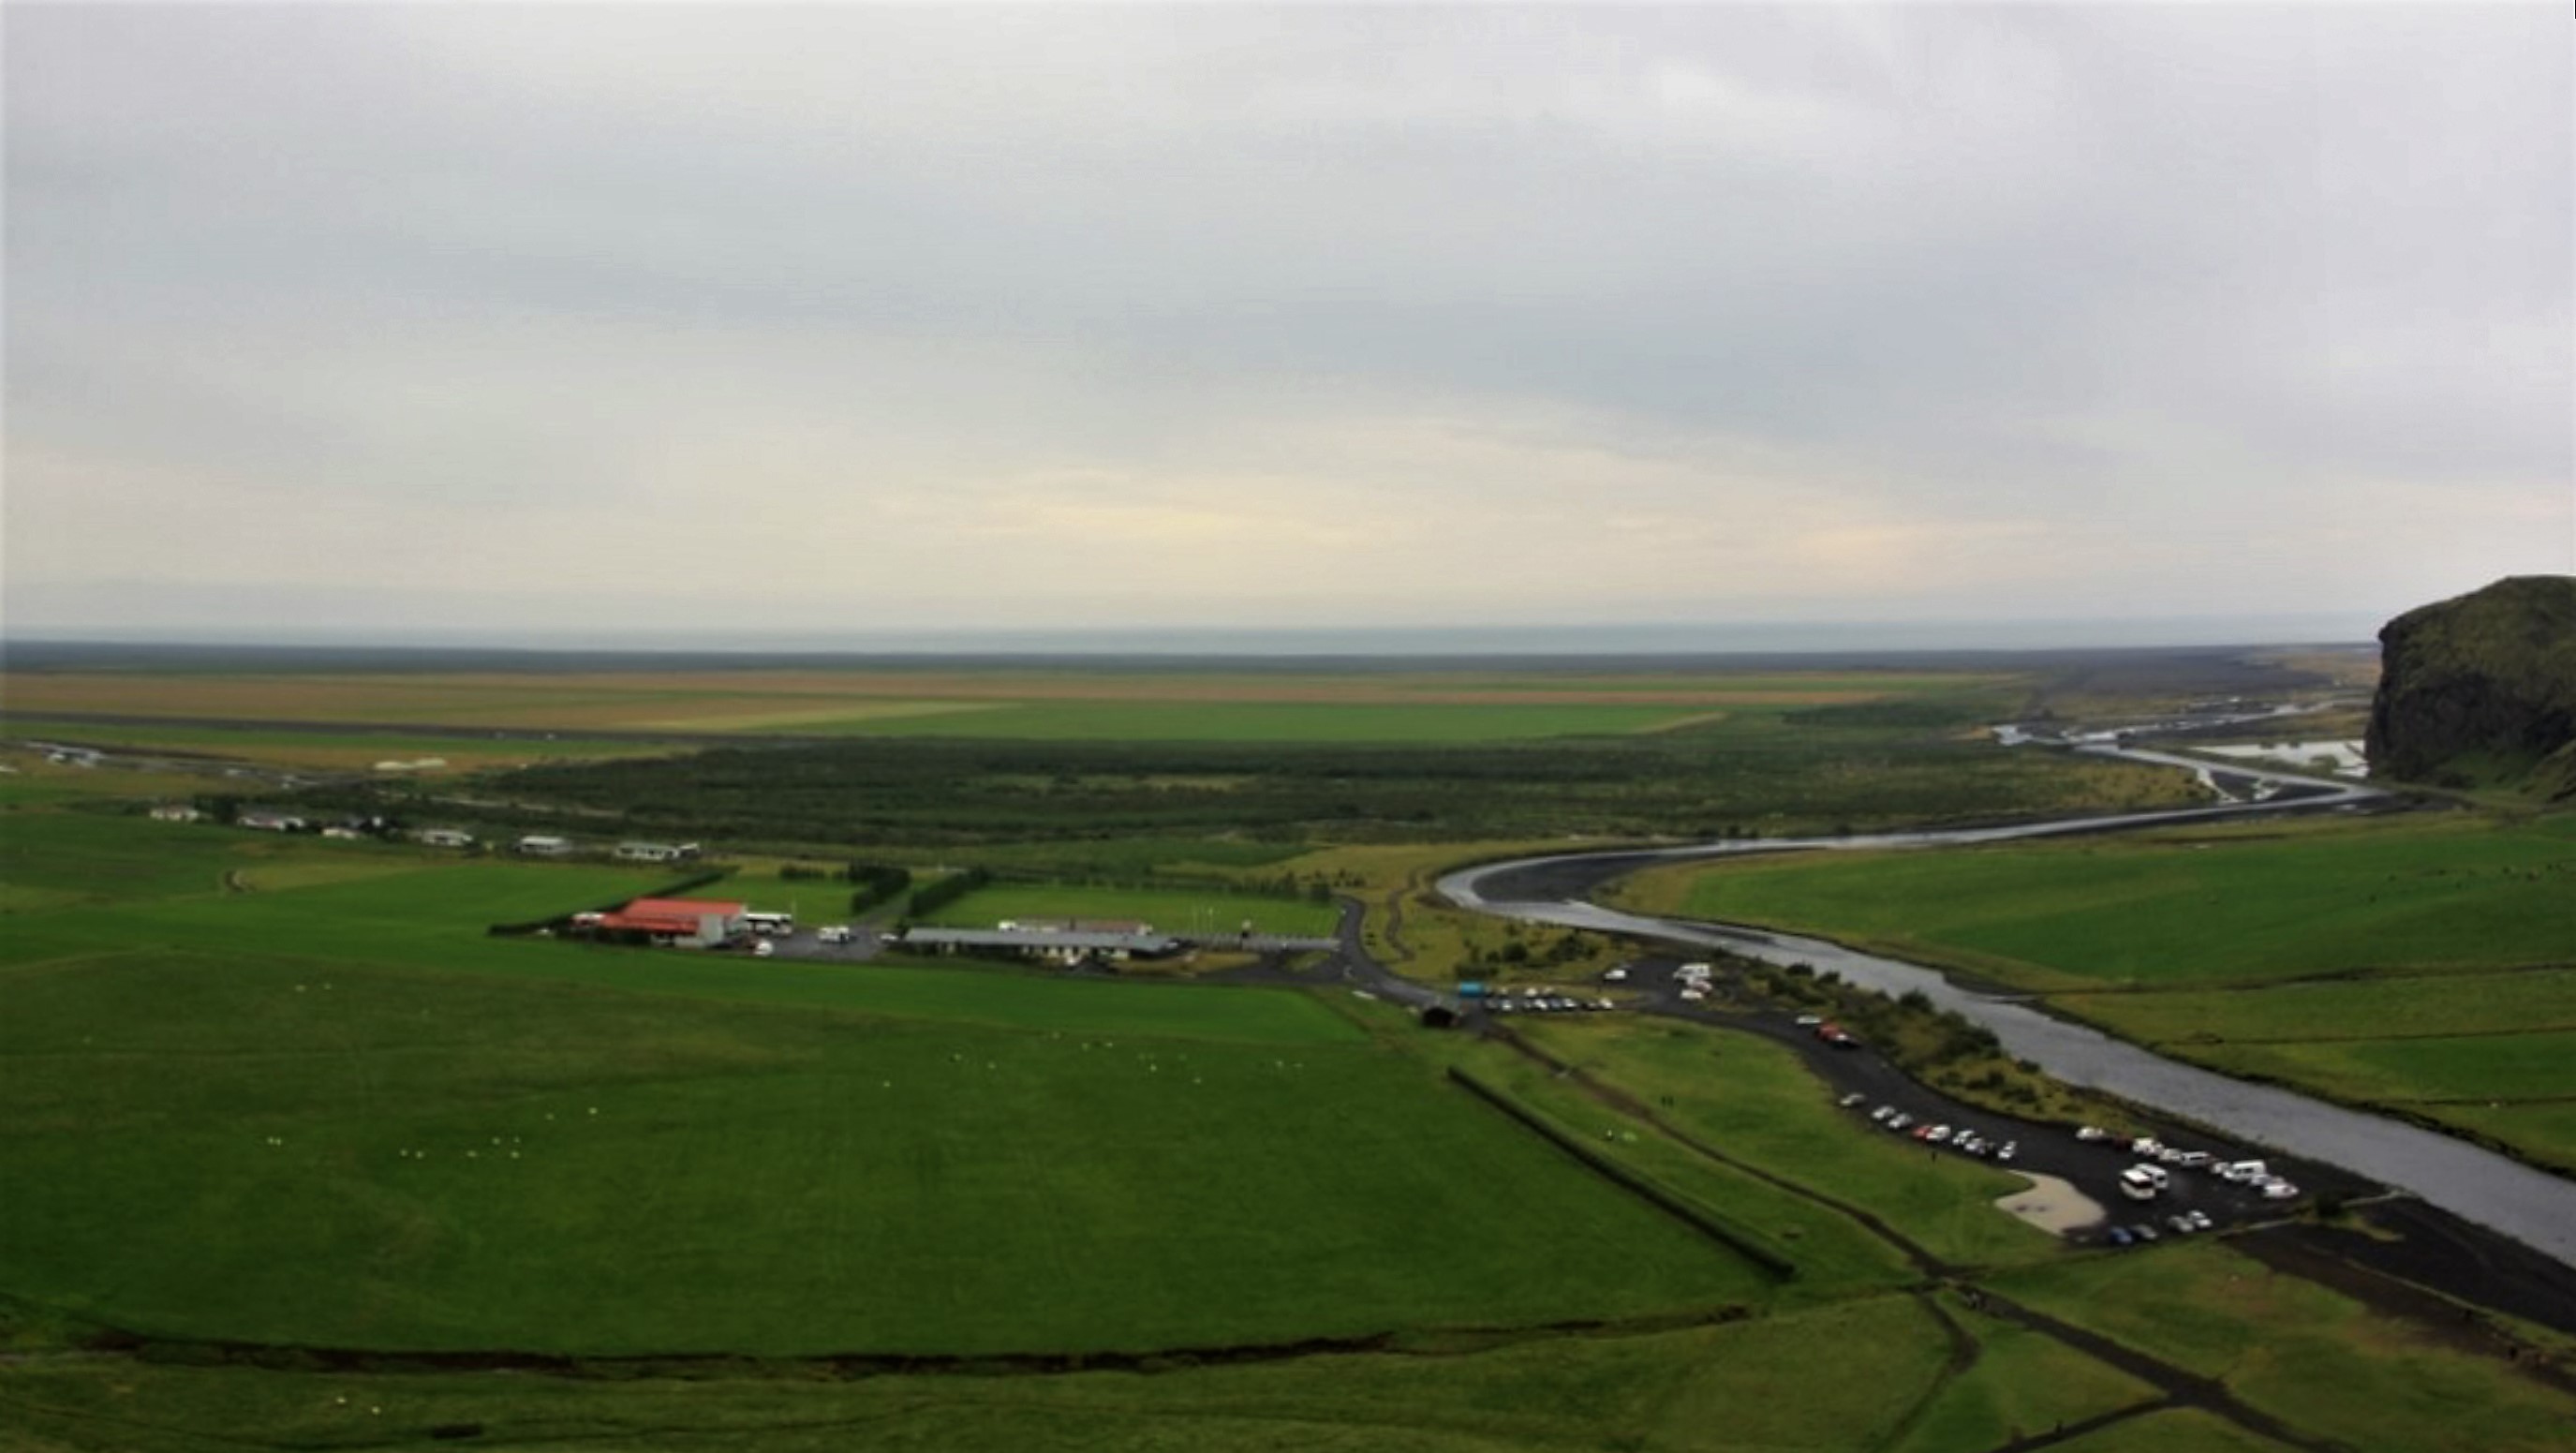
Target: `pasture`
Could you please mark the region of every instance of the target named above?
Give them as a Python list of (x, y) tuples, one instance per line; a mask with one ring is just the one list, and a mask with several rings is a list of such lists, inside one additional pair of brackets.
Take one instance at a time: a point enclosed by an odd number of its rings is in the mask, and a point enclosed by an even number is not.
[[(618, 897), (649, 882), (616, 870), (482, 862), (211, 832), (154, 875), (128, 879), (112, 916), (74, 907), (12, 915), (0, 1034), (0, 1180), (14, 1189), (0, 1236), (0, 1290), (53, 1316), (171, 1337), (373, 1349), (735, 1354), (1072, 1352), (1198, 1346), (1693, 1312), (1760, 1299), (1770, 1284), (1752, 1265), (1565, 1162), (1554, 1150), (1306, 997), (1287, 991), (1068, 981), (1006, 971), (806, 966), (485, 937), (484, 923)], [(134, 819), (17, 814), (9, 840), (116, 882), (117, 850), (146, 863), (168, 828)], [(1510, 1186), (1516, 1215), (1489, 1215), (1495, 1186)], [(1476, 1262), (1455, 1255), (1463, 1227), (1476, 1228)]]
[[(1839, 1453), (1882, 1447), (1942, 1380), (1940, 1329), (1910, 1297), (1884, 1296), (1744, 1322), (1618, 1337), (1569, 1337), (1450, 1348), (1435, 1358), (1407, 1350), (1137, 1373), (1101, 1370), (1049, 1376), (884, 1375), (850, 1379), (760, 1376), (752, 1367), (728, 1373), (575, 1379), (436, 1372), (403, 1375), (203, 1368), (88, 1359), (0, 1361), (0, 1414), (40, 1448), (147, 1453), (196, 1453), (210, 1425), (257, 1446), (335, 1447), (431, 1441), (432, 1428), (479, 1428), (471, 1447), (512, 1450), (683, 1447), (721, 1453), (823, 1453), (855, 1446), (1048, 1453), (1123, 1448), (1222, 1453), (1538, 1453), (1611, 1448)], [(1844, 1381), (1827, 1395), (1801, 1395), (1821, 1367)]]
[(2046, 994), (2055, 1006), (2172, 1054), (2364, 1104), (2390, 1106), (2459, 1127), (2544, 1164), (2576, 1170), (2576, 1139), (2564, 1114), (2517, 1112), (2567, 1102), (2576, 1085), (2576, 815), (2506, 819), (2450, 817), (2200, 830), (2094, 842), (1752, 861), (1647, 874), (1624, 890), (1630, 899), (1690, 916), (1762, 923), (1825, 934)]
[[(2267, 1413), (2364, 1453), (2450, 1448), (2537, 1452), (2564, 1447), (2565, 1429), (2576, 1416), (2576, 1396), (2533, 1379), (2497, 1360), (2464, 1351), (2437, 1331), (2376, 1316), (2360, 1304), (2321, 1285), (2271, 1270), (2218, 1242), (2164, 1248), (2154, 1257), (2093, 1257), (2003, 1272), (1990, 1283), (2002, 1293), (2224, 1384), (2234, 1394)], [(2104, 1446), (2181, 1446), (2123, 1441)]]
[(2210, 987), (2364, 969), (2490, 968), (2562, 964), (2576, 957), (2576, 815), (2518, 821), (2469, 818), (2199, 830), (2084, 842), (1820, 858), (1792, 857), (1663, 871), (1666, 887), (1646, 898), (1694, 916), (1802, 927), (1979, 966), (2018, 985), (2055, 990)]
[[(0, 818), (20, 871), (83, 903), (9, 914), (0, 1021), (0, 1334), (40, 1352), (104, 1323), (151, 1338), (156, 1355), (0, 1358), (0, 1442), (145, 1453), (202, 1446), (209, 1427), (243, 1442), (335, 1447), (473, 1437), (480, 1447), (826, 1448), (850, 1442), (973, 1448), (1411, 1449), (1447, 1453), (1599, 1447), (1975, 1453), (2054, 1426), (2151, 1406), (2142, 1385), (2075, 1350), (1923, 1292), (1903, 1258), (1845, 1214), (1670, 1140), (1501, 1047), (1414, 1031), (1380, 1009), (1295, 993), (883, 965), (834, 967), (485, 937), (482, 924), (617, 897), (650, 878), (613, 869), (486, 861), (26, 809)], [(2162, 1255), (2096, 1271), (1982, 1206), (1985, 1173), (1959, 1162), (1907, 1177), (1775, 1046), (1653, 1026), (1548, 1025), (1553, 1047), (1670, 1109), (1690, 1132), (1991, 1266), (2161, 1277)], [(2393, 1432), (2354, 1447), (2519, 1447), (2566, 1412), (2495, 1364), (2433, 1348), (2337, 1299), (2295, 1305), (2196, 1275), (2175, 1291), (2218, 1346), (2289, 1346), (2294, 1367), (2224, 1373), (2239, 1393), (2307, 1427), (2363, 1427), (2385, 1403)], [(808, 1354), (987, 1355), (1214, 1349), (1313, 1337), (1383, 1338), (1383, 1350), (1138, 1372), (831, 1377)], [(1439, 1075), (1466, 1063), (1537, 1116), (1799, 1264), (1786, 1284), (1603, 1181)], [(686, 1364), (598, 1364), (595, 1377), (390, 1369), (293, 1348), (703, 1358)], [(2019, 1294), (2092, 1303), (2132, 1291), (2009, 1271)], [(2453, 1428), (2425, 1417), (2422, 1377), (2443, 1397), (2483, 1399)], [(1375, 878), (1425, 858), (1419, 850), (1336, 859)], [(2156, 1412), (2095, 1434), (2200, 1431)], [(2318, 1318), (2347, 1349), (2321, 1361), (2300, 1318)], [(181, 1366), (214, 1355), (271, 1356), (277, 1366)], [(271, 1349), (219, 1355), (208, 1338)]]
[[(185, 726), (187, 734), (229, 733), (261, 748), (279, 746), (236, 724), (261, 722), (660, 734), (902, 735), (1120, 741), (1476, 742), (1662, 731), (1721, 714), (1975, 697), (2009, 703), (2013, 675), (1996, 671), (1730, 669), (1611, 671), (1380, 668), (1364, 664), (1336, 670), (992, 666), (931, 668), (886, 665), (797, 670), (440, 672), (127, 670), (0, 672), (13, 720), (66, 712), (129, 715), (226, 724)], [(126, 727), (127, 740), (159, 740), (150, 728)], [(588, 751), (574, 744), (546, 744), (544, 755)]]
[[(139, 955), (9, 970), (8, 1076), (0, 1176), (17, 1189), (0, 1240), (0, 1287), (65, 1312), (159, 1335), (378, 1349), (498, 1349), (589, 1353), (1064, 1352), (1194, 1346), (1676, 1311), (1746, 1301), (1764, 1290), (1751, 1268), (1568, 1167), (1518, 1129), (1346, 1031), (1295, 1043), (893, 1021), (813, 1008), (690, 1004), (584, 988), (309, 961)], [(1513, 1276), (1462, 1273), (1447, 1254), (1465, 1225)], [(1514, 1187), (1515, 1217), (1481, 1215), (1492, 1185)], [(1211, 1011), (1261, 992), (1204, 991)]]
[(1993, 1202), (2026, 1186), (2022, 1176), (1958, 1156), (1927, 1156), (1913, 1143), (1873, 1133), (1862, 1116), (1836, 1108), (1824, 1085), (1785, 1047), (1748, 1036), (1720, 1036), (1674, 1023), (1615, 1019), (1533, 1020), (1517, 1025), (1514, 1031), (1557, 1057), (1646, 1102), (1665, 1105), (1665, 1115), (1700, 1139), (1777, 1176), (1817, 1187), (1876, 1214), (1937, 1255), (1956, 1263), (1997, 1265), (2049, 1257), (2061, 1250), (2060, 1242), (1995, 1209)]
[(408, 775), (436, 777), (550, 761), (660, 754), (670, 749), (656, 744), (547, 734), (482, 735), (405, 733), (398, 730), (354, 732), (302, 728), (282, 719), (276, 726), (227, 727), (180, 721), (156, 725), (127, 723), (99, 724), (34, 720), (15, 713), (7, 719), (8, 730), (28, 736), (114, 750), (161, 751), (282, 767), (368, 773), (387, 761), (414, 763), (435, 759), (442, 764), (413, 770)]

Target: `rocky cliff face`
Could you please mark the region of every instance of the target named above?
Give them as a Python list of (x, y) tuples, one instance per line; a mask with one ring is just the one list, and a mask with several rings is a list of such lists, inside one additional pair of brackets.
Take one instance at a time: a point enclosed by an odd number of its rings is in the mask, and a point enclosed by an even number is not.
[(2510, 786), (2552, 799), (2576, 796), (2576, 576), (2511, 577), (2474, 593), (2407, 612), (2381, 630), (2382, 676), (2365, 748), (2375, 776), (2453, 786)]

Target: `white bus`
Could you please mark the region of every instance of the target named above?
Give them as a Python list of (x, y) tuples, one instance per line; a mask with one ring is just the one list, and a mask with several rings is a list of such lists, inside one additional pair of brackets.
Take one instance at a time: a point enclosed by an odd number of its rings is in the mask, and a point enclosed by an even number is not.
[(752, 933), (765, 937), (792, 934), (796, 926), (793, 913), (746, 911), (742, 916), (744, 927)]

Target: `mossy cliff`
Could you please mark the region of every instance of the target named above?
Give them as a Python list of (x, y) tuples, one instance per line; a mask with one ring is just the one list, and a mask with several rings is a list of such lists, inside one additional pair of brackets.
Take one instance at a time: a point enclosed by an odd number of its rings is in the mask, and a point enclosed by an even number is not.
[(2382, 674), (2365, 747), (2375, 777), (2457, 787), (2510, 787), (2550, 801), (2576, 797), (2576, 576), (2511, 577), (2465, 596), (2408, 611), (2381, 630)]

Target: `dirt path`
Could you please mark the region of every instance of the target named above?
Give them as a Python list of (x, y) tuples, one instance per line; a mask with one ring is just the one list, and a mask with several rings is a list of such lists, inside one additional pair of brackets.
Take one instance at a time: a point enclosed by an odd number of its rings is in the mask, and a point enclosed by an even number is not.
[(1981, 1288), (1970, 1288), (1971, 1306), (1985, 1314), (2047, 1334), (2067, 1346), (2161, 1390), (2171, 1406), (2195, 1408), (2220, 1417), (2262, 1437), (2314, 1453), (2349, 1453), (2342, 1445), (2304, 1432), (2242, 1402), (2221, 1382), (2194, 1374), (2109, 1338), (2055, 1318)]

